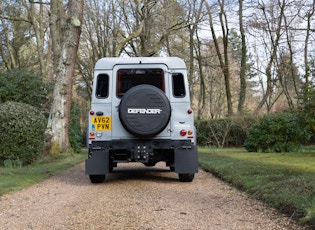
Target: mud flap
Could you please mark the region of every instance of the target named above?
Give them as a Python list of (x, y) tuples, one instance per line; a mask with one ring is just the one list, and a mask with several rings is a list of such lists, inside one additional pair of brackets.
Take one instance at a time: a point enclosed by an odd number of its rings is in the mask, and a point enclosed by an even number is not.
[(85, 173), (89, 175), (104, 175), (108, 173), (109, 173), (109, 154), (108, 150), (94, 150), (90, 153), (90, 157), (85, 161)]
[(191, 173), (197, 173), (198, 171), (198, 159), (197, 146), (193, 145), (192, 144), (191, 148), (179, 148), (175, 149), (174, 156), (174, 160), (175, 172), (178, 173), (182, 174)]

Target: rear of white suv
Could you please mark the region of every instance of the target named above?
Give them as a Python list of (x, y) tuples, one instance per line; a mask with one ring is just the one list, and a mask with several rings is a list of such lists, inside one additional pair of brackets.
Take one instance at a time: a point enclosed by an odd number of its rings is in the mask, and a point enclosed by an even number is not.
[(90, 177), (91, 183), (99, 183), (104, 181), (106, 175), (119, 163), (140, 162), (148, 166), (152, 166), (162, 160), (173, 170), (179, 174), (180, 181), (189, 182), (193, 180), (194, 173), (198, 172), (198, 166), (196, 140), (196, 132), (194, 127), (193, 112), (190, 106), (189, 90), (185, 63), (177, 57), (158, 58), (152, 57), (139, 57), (135, 58), (102, 58), (95, 64), (94, 80), (91, 107), (89, 115), (89, 127), (88, 138), (89, 154), (86, 163), (86, 172)]

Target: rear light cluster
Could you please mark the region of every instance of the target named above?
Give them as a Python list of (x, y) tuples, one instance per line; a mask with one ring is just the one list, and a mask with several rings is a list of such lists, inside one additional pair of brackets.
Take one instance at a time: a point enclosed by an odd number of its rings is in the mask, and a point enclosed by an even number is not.
[[(94, 133), (93, 131), (89, 133), (89, 139), (91, 140), (95, 140), (95, 131)], [(92, 110), (90, 110), (89, 114), (92, 116), (96, 113)]]
[(180, 135), (184, 137), (184, 136), (188, 135), (188, 138), (193, 138), (192, 134), (193, 136), (193, 131), (191, 130), (187, 130), (183, 129), (180, 131)]
[(95, 133), (94, 132), (90, 132), (89, 135), (89, 140), (95, 140)]
[[(180, 135), (184, 137), (187, 136), (189, 138), (194, 138), (193, 135), (193, 130), (187, 130), (183, 129), (180, 131)], [(192, 109), (188, 109), (187, 112), (188, 114), (192, 114), (193, 112), (193, 110)]]
[(97, 133), (93, 132), (90, 132), (89, 135), (90, 136), (89, 139), (91, 140), (95, 140), (95, 136), (100, 138), (101, 136), (102, 138), (102, 132), (95, 132)]

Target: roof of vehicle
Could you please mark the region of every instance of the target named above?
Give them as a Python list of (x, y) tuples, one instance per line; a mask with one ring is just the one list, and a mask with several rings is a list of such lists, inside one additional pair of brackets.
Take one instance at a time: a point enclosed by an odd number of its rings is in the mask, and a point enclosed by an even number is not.
[(186, 67), (185, 62), (181, 59), (177, 57), (106, 57), (98, 60), (95, 65), (95, 70), (100, 70), (113, 69), (114, 66), (119, 64), (120, 65), (141, 64), (163, 64), (167, 65), (169, 69), (185, 69)]

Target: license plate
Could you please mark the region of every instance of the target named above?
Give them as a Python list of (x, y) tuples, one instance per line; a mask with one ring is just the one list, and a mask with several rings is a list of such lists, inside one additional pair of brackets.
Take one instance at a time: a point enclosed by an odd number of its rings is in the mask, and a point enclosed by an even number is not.
[(111, 124), (111, 117), (109, 116), (92, 116), (92, 125), (96, 131), (107, 131), (112, 129)]

